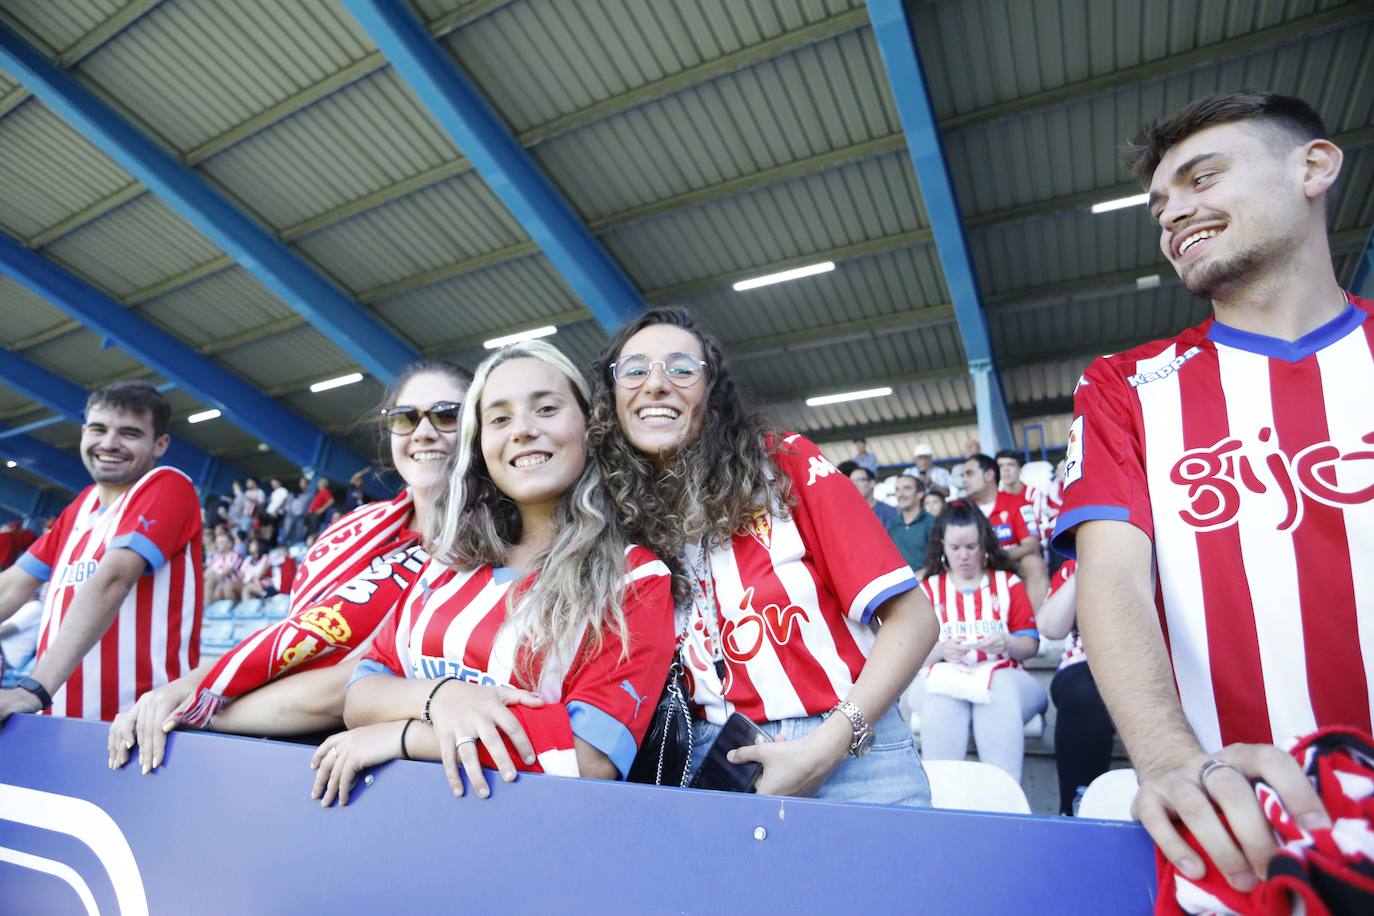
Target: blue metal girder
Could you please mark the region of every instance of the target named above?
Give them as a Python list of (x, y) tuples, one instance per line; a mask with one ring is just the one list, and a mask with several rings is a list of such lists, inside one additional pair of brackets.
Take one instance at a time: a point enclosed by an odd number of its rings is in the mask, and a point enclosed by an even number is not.
[(1368, 299), (1374, 299), (1374, 230), (1372, 230), (1360, 257), (1350, 284), (1350, 291), (1356, 295)]
[(866, 0), (870, 20), (885, 66), (919, 184), (975, 386), (981, 445), (989, 453), (1014, 444), (1009, 414), (977, 282), (964, 233), (961, 213), (950, 175), (919, 52), (908, 17), (905, 0)]
[(70, 498), (47, 491), (40, 490), (10, 476), (0, 472), (0, 505), (22, 518), (39, 517), (54, 517), (60, 513)]
[(25, 470), (68, 489), (78, 492), (93, 482), (80, 459), (72, 453), (58, 448), (36, 438), (24, 435), (15, 435), (0, 439), (0, 458), (14, 461)]
[(0, 271), (70, 316), (84, 323), (89, 330), (117, 342), (124, 350), (158, 373), (223, 413), (295, 464), (314, 468), (332, 479), (345, 480), (368, 462), (347, 447), (333, 441), (306, 420), (105, 295), (8, 236), (0, 232)]
[(171, 155), (141, 133), (59, 67), (9, 29), (0, 24), (0, 67), (21, 82), (30, 92), (169, 205), (373, 375), (387, 383), (420, 355), (414, 348), (361, 309), (357, 303), (273, 235)]
[[(84, 410), (89, 392), (65, 378), (10, 351), (0, 350), (0, 380), (57, 413), (61, 416), (1, 432), (0, 439), (66, 419), (79, 425), (84, 422)], [(187, 473), (202, 493), (224, 493), (229, 491), (233, 479), (249, 476), (230, 466), (222, 464), (216, 457), (174, 436), (168, 451), (161, 461)]]
[(344, 0), (347, 9), (369, 35), (494, 192), (605, 329), (613, 332), (646, 308), (642, 295), (510, 132), (501, 119), (402, 1), (386, 0)]

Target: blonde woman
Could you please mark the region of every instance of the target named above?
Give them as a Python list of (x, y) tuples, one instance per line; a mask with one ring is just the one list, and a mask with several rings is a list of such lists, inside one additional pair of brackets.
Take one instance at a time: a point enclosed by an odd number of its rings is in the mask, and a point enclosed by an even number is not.
[(493, 767), (509, 782), (518, 770), (613, 779), (625, 775), (650, 720), (673, 654), (673, 603), (669, 570), (650, 551), (630, 545), (619, 528), (596, 463), (588, 460), (586, 432), (590, 396), (586, 382), (562, 353), (544, 342), (509, 345), (479, 366), (462, 415), (457, 456), (446, 492), (427, 534), (433, 556), (358, 666), (346, 695), (344, 715), (352, 730), (329, 738), (314, 755), (316, 798), (346, 804), (351, 785), (363, 769), (397, 757), (441, 760), (454, 795), (464, 794), (459, 763), (478, 797), (490, 795), (481, 766)]

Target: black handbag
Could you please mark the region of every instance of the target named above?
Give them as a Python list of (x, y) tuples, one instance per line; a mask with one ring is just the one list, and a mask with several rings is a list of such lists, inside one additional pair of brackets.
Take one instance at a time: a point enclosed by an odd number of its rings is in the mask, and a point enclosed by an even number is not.
[(645, 784), (687, 786), (691, 759), (692, 733), (689, 708), (684, 687), (684, 674), (679, 658), (675, 653), (664, 689), (657, 704), (648, 729), (627, 775), (627, 781)]

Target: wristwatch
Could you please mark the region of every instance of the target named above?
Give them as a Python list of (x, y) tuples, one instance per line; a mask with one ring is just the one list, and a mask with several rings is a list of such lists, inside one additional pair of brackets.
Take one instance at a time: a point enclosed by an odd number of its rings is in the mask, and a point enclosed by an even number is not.
[(871, 749), (875, 739), (875, 732), (857, 705), (852, 702), (846, 700), (837, 704), (827, 716), (838, 712), (847, 718), (853, 731), (853, 736), (849, 749), (849, 756), (857, 758), (866, 755)]
[(40, 702), (40, 710), (45, 710), (52, 706), (52, 697), (43, 685), (31, 677), (23, 677), (18, 682), (16, 686), (33, 694)]

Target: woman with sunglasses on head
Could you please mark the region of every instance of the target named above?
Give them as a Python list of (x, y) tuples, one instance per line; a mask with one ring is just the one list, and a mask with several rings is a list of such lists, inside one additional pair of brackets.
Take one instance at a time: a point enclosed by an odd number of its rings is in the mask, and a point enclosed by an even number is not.
[(447, 479), (447, 466), (455, 448), (460, 409), (472, 376), (466, 368), (445, 360), (425, 360), (409, 366), (390, 387), (378, 415), (383, 445), (406, 488), (392, 500), (361, 506), (329, 525), (302, 559), (293, 579), (288, 618), (253, 634), (218, 660), (141, 697), (136, 706), (113, 720), (109, 739), (110, 766), (122, 766), (137, 742), (145, 773), (160, 763), (165, 733), (175, 727), (213, 728), (237, 733), (276, 736), (304, 734), (338, 727), (342, 719), (343, 687), (352, 663), (425, 561), (420, 534)]
[(521, 770), (612, 779), (626, 774), (650, 720), (672, 656), (673, 602), (669, 569), (647, 549), (630, 545), (619, 528), (597, 464), (588, 457), (586, 434), (589, 388), (581, 375), (558, 349), (538, 340), (506, 346), (479, 366), (462, 417), (459, 446), (449, 485), (426, 531), (433, 556), (359, 664), (347, 691), (344, 715), (352, 730), (328, 738), (316, 752), (314, 797), (346, 804), (353, 782), (364, 769), (397, 757), (442, 760), (454, 795), (464, 794), (459, 761), (478, 797), (490, 795), (481, 766), (498, 769), (507, 783)]
[(1047, 707), (1046, 693), (1019, 664), (1037, 653), (1039, 642), (1034, 613), (1025, 586), (1015, 574), (991, 524), (976, 505), (957, 499), (938, 517), (933, 528), (925, 564), (928, 573), (921, 586), (934, 606), (942, 639), (931, 652), (921, 708), (922, 755), (929, 760), (964, 760), (971, 726), (980, 761), (999, 766), (1020, 782), (1024, 750), (1024, 724)]
[[(692, 603), (679, 648), (695, 707), (693, 766), (698, 764), (733, 711), (754, 721), (776, 740), (730, 751), (730, 761), (762, 763), (757, 792), (890, 804), (929, 805), (929, 787), (905, 725), (893, 706), (938, 635), (930, 609), (910, 570), (855, 487), (805, 437), (769, 431), (744, 408), (720, 346), (684, 309), (653, 309), (620, 330), (602, 355), (591, 436), (623, 524), (632, 538), (676, 562), (690, 583)], [(876, 636), (867, 624), (882, 621)]]

